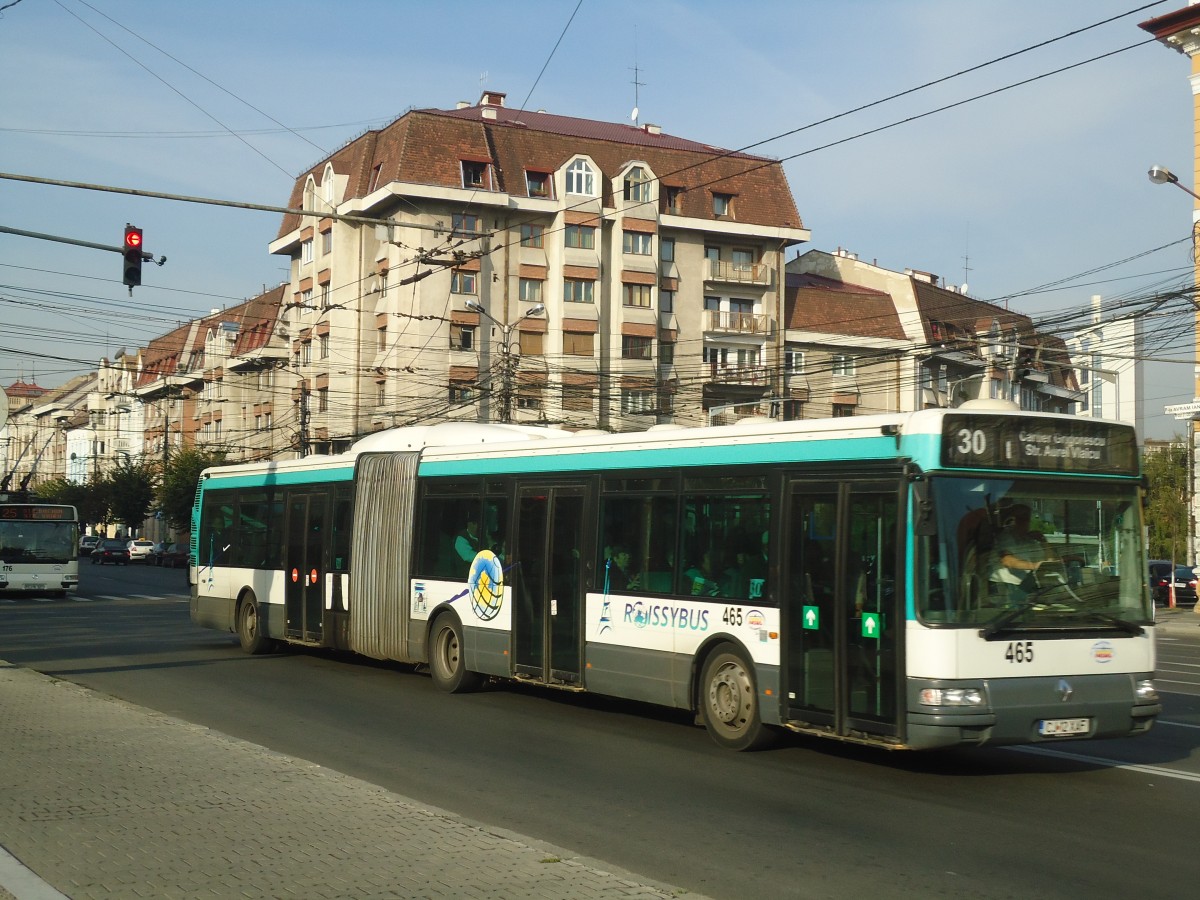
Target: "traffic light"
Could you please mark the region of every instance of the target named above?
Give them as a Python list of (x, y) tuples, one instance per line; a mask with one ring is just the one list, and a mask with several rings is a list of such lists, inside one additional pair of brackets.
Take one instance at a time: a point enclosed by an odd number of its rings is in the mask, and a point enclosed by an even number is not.
[(142, 271), (143, 253), (142, 248), (143, 234), (141, 229), (127, 224), (125, 228), (123, 248), (123, 283), (129, 287), (140, 286), (142, 282)]

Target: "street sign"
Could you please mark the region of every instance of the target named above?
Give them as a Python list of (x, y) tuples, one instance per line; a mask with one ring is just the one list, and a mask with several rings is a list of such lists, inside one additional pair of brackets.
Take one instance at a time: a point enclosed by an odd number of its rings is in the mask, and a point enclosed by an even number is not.
[(803, 628), (809, 630), (817, 630), (819, 627), (819, 607), (815, 606), (804, 606), (802, 611), (803, 621)]
[(1163, 411), (1168, 414), (1173, 415), (1178, 419), (1190, 419), (1200, 414), (1200, 398), (1189, 403), (1166, 406)]

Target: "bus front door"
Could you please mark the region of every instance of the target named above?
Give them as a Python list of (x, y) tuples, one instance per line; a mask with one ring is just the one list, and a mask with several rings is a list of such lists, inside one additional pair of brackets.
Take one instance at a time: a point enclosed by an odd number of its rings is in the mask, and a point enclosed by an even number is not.
[(322, 615), (325, 605), (324, 598), (326, 547), (328, 532), (327, 523), (329, 499), (325, 492), (292, 493), (288, 498), (285, 558), (285, 574), (286, 580), (285, 603), (286, 634), (289, 639), (311, 643), (320, 643), (322, 639)]
[(511, 566), (509, 578), (514, 587), (513, 632), (514, 673), (553, 683), (576, 684), (581, 680), (584, 563), (586, 552), (583, 520), (585, 489), (581, 484), (521, 488), (519, 495), (514, 540), (510, 546)]
[(797, 483), (791, 486), (784, 537), (787, 552), (784, 556), (787, 652), (785, 696), (788, 720), (846, 735), (863, 732), (885, 739), (898, 734), (897, 652), (904, 623), (898, 583), (898, 489), (894, 483), (848, 481), (836, 486)]

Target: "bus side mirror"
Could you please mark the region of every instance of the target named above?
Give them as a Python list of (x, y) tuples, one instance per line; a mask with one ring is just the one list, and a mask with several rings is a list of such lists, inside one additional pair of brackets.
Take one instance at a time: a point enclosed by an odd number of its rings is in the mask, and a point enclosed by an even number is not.
[(934, 514), (934, 505), (930, 495), (930, 487), (928, 481), (921, 480), (912, 482), (914, 533), (923, 536), (931, 536), (936, 534), (936, 520)]

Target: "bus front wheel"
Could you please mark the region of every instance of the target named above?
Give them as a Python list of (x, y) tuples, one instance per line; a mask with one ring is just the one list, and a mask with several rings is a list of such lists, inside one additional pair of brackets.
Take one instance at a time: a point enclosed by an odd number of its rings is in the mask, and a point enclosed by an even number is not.
[(443, 613), (435, 621), (430, 633), (430, 673), (435, 684), (439, 689), (451, 693), (467, 692), (476, 690), (483, 684), (483, 676), (467, 670), (464, 655), (465, 645), (462, 633), (462, 626), (452, 613)]
[(242, 649), (246, 652), (253, 655), (265, 653), (271, 650), (273, 643), (262, 631), (262, 621), (257, 606), (257, 600), (253, 594), (247, 594), (240, 605), (237, 616), (237, 632)]
[(757, 692), (752, 669), (741, 652), (728, 645), (711, 654), (704, 665), (701, 678), (699, 702), (701, 720), (715, 742), (726, 748), (740, 751), (760, 749), (770, 744), (775, 737), (775, 730), (762, 723)]

